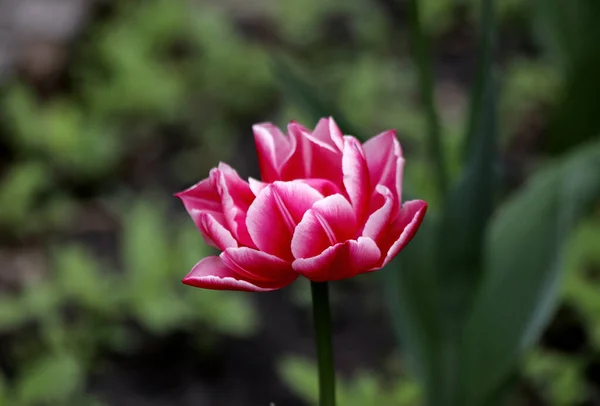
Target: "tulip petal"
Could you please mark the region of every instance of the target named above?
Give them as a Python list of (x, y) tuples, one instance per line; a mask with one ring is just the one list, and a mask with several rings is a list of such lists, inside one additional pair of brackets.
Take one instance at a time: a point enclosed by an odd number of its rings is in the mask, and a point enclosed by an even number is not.
[(185, 190), (174, 195), (181, 200), (190, 216), (198, 228), (200, 223), (199, 214), (203, 212), (209, 212), (220, 224), (225, 224), (224, 216), (222, 212), (221, 199), (212, 179), (207, 178)]
[(427, 202), (420, 200), (413, 200), (404, 203), (397, 218), (394, 221), (384, 235), (378, 240), (378, 245), (382, 252), (386, 253), (381, 266), (382, 267), (389, 263), (410, 241), (414, 236), (423, 220), (427, 209)]
[(283, 164), (281, 172), (281, 180), (289, 180), (315, 178), (326, 179), (337, 185), (342, 185), (342, 179), (341, 169), (342, 161), (342, 154), (336, 147), (315, 138), (303, 127), (297, 123), (292, 122), (288, 127), (289, 136), (295, 140), (295, 149), (289, 160)]
[(260, 291), (268, 291), (277, 289), (277, 287), (264, 287), (248, 281), (242, 278), (232, 270), (225, 265), (221, 258), (215, 256), (211, 256), (203, 259), (196, 264), (189, 273), (182, 281), (185, 284), (200, 288), (216, 290)]
[(398, 196), (398, 202), (402, 202), (402, 174), (404, 165), (404, 161), (400, 144), (397, 139), (395, 130), (389, 130), (374, 137), (365, 142), (363, 146), (370, 173), (370, 178), (373, 185), (381, 184), (387, 187)]
[(369, 171), (363, 149), (360, 143), (356, 138), (349, 136), (344, 136), (344, 150), (342, 163), (343, 179), (343, 183), (350, 200), (356, 212), (359, 223), (363, 222), (371, 197), (371, 188)]
[(369, 216), (362, 232), (362, 236), (369, 237), (375, 241), (379, 241), (382, 235), (391, 224), (395, 211), (394, 209), (398, 204), (392, 192), (385, 186), (381, 185), (377, 185), (376, 190), (380, 199), (375, 199), (375, 201), (382, 199), (382, 203), (376, 203), (378, 208)]
[(319, 282), (349, 278), (361, 273), (369, 271), (380, 261), (381, 253), (375, 242), (371, 239), (366, 237), (359, 237), (358, 240), (350, 240), (328, 248), (319, 255), (311, 258), (297, 259), (292, 263), (293, 269), (300, 274), (315, 282)]
[(249, 177), (248, 180), (249, 186), (254, 195), (257, 196), (262, 190), (268, 186), (268, 183), (262, 182), (251, 177)]
[(230, 248), (224, 251), (220, 256), (224, 263), (238, 274), (246, 279), (259, 282), (271, 286), (283, 287), (291, 283), (297, 278), (297, 274), (293, 271), (290, 263), (264, 252), (245, 247), (238, 248)]
[(316, 139), (342, 152), (344, 147), (343, 134), (337, 124), (332, 117), (320, 119), (317, 125), (313, 131), (312, 136)]
[(290, 140), (282, 133), (280, 129), (270, 123), (261, 123), (253, 126), (253, 129), (261, 176), (263, 181), (268, 182), (273, 182), (280, 179), (280, 171), (282, 166), (289, 158), (292, 151), (292, 145)]
[(293, 260), (290, 245), (295, 227), (300, 221), (305, 212), (317, 201), (324, 197), (319, 192), (302, 182), (275, 182), (263, 189), (249, 208), (247, 218), (247, 229), (252, 239), (260, 250), (288, 261)]
[(320, 193), (324, 196), (329, 196), (341, 192), (339, 187), (332, 182), (328, 180), (324, 179), (302, 179), (300, 181), (308, 185)]
[(249, 184), (242, 180), (234, 169), (223, 163), (220, 163), (217, 169), (211, 170), (211, 177), (214, 177), (218, 192), (221, 198), (222, 210), (226, 223), (227, 228), (231, 231), (233, 235), (241, 244), (253, 247), (255, 246), (248, 232), (246, 224), (246, 214), (255, 197), (250, 188)]
[(228, 230), (212, 216), (214, 215), (207, 212), (200, 212), (198, 216), (198, 227), (202, 234), (206, 243), (209, 245), (222, 250), (232, 247), (238, 247), (238, 243), (229, 230)]
[(318, 201), (305, 213), (302, 219), (295, 229), (291, 243), (291, 249), (295, 258), (307, 258), (316, 256), (328, 248), (342, 242), (355, 238), (357, 230), (356, 216), (352, 207), (345, 197), (339, 194), (335, 194)]

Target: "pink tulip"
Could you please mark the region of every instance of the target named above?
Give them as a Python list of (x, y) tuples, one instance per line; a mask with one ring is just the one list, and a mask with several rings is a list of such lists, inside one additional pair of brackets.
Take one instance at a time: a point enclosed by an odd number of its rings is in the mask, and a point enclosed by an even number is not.
[(289, 124), (287, 136), (269, 122), (253, 126), (262, 182), (251, 178), (246, 183), (235, 170), (223, 163), (211, 170), (208, 178), (177, 194), (207, 242), (222, 251), (220, 255), (203, 258), (182, 281), (186, 284), (209, 289), (259, 291), (270, 291), (286, 286), (302, 275), (315, 282), (345, 279), (359, 274), (378, 270), (390, 262), (414, 236), (425, 215), (427, 203), (421, 200), (401, 202), (403, 164), (402, 151), (394, 130), (384, 132), (361, 144), (355, 137), (344, 136), (332, 118), (321, 119), (313, 132), (294, 122)]

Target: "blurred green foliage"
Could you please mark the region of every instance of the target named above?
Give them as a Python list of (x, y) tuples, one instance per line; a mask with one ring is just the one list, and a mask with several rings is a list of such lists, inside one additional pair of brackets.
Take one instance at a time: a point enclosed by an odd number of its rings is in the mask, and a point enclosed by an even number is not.
[[(337, 387), (338, 404), (346, 406), (381, 405), (414, 406), (421, 404), (421, 398), (420, 387), (408, 377), (404, 376), (385, 380), (368, 371), (358, 373), (349, 379), (338, 378)], [(282, 360), (279, 368), (284, 381), (293, 391), (312, 405), (318, 405), (317, 367), (304, 359), (296, 357), (289, 357)]]
[[(86, 392), (87, 381), (104, 349), (127, 354), (136, 352), (143, 341), (139, 329), (157, 337), (183, 331), (198, 336), (198, 352), (208, 351), (219, 336), (246, 336), (255, 332), (259, 321), (247, 296), (231, 293), (200, 291), (181, 286), (179, 280), (194, 263), (211, 252), (186, 216), (155, 196), (173, 193), (164, 186), (195, 183), (218, 159), (225, 160), (235, 154), (238, 133), (249, 136), (249, 124), (267, 119), (281, 124), (292, 119), (308, 123), (335, 110), (343, 129), (362, 138), (395, 127), (411, 161), (406, 170), (406, 192), (430, 200), (432, 208), (439, 207), (422, 138), (426, 123), (419, 105), (413, 63), (406, 55), (407, 39), (399, 35), (381, 1), (284, 1), (256, 7), (273, 26), (279, 48), (253, 41), (226, 9), (203, 2), (153, 0), (141, 2), (114, 2), (112, 14), (89, 26), (69, 61), (69, 87), (45, 99), (25, 79), (9, 82), (0, 99), (3, 144), (10, 150), (11, 159), (2, 165), (0, 177), (0, 236), (11, 243), (37, 247), (41, 239), (48, 265), (39, 279), (23, 281), (19, 289), (0, 294), (0, 334), (19, 337), (18, 344), (3, 349), (16, 367), (15, 374), (0, 375), (0, 406), (101, 405)], [(598, 62), (593, 42), (576, 40), (594, 26), (593, 13), (566, 13), (566, 21), (560, 19), (564, 3), (553, 0), (554, 8), (518, 0), (498, 2), (499, 23), (512, 28), (516, 21), (539, 34), (543, 55), (522, 52), (503, 63), (498, 95), (500, 142), (506, 148), (531, 120), (552, 111), (553, 143), (547, 150), (558, 153), (598, 134), (585, 132), (597, 123), (595, 86), (586, 86)], [(576, 231), (567, 250), (564, 301), (581, 313), (594, 351), (600, 350), (600, 302), (598, 291), (600, 228), (597, 216), (588, 218)], [(563, 355), (541, 347), (529, 354), (522, 371), (552, 405), (570, 405), (585, 398), (584, 357)], [(352, 379), (341, 379), (339, 390), (340, 405), (420, 405), (424, 392), (417, 382), (400, 374), (385, 379), (360, 370)], [(452, 80), (440, 76), (435, 97), (443, 120), (444, 143), (451, 176), (457, 179), (463, 172), (462, 151), (466, 110), (464, 88), (447, 86)], [(479, 0), (421, 0), (423, 23), (434, 44), (441, 47), (459, 24), (478, 22)], [(97, 202), (105, 213), (120, 213), (108, 232), (117, 237), (115, 258), (94, 252), (94, 244), (74, 243), (85, 203)], [(271, 64), (275, 50), (285, 49), (294, 67), (310, 84), (322, 111), (305, 109), (315, 100), (298, 101), (296, 96), (277, 87)], [(315, 403), (315, 367), (304, 361), (287, 357), (281, 362), (280, 375), (293, 392), (310, 403)], [(573, 126), (578, 138), (572, 144), (562, 134)], [(126, 179), (141, 171), (144, 175), (142, 186)], [(420, 286), (421, 281), (413, 281), (406, 298)]]
[[(578, 64), (581, 55), (597, 55), (597, 49), (587, 39), (585, 51), (568, 56), (570, 69), (565, 70), (547, 63), (545, 59), (525, 54), (503, 69), (499, 89), (493, 79), (496, 73), (494, 38), (496, 16), (500, 24), (524, 13), (521, 2), (504, 3), (496, 9), (497, 1), (483, 0), (467, 15), (481, 7), (479, 70), (475, 83), (466, 146), (467, 156), (461, 178), (454, 186), (442, 213), (440, 229), (437, 208), (439, 204), (422, 185), (432, 186), (431, 173), (406, 174), (411, 196), (425, 197), (430, 203), (429, 227), (422, 227), (416, 239), (400, 258), (402, 269), (387, 273), (386, 286), (390, 291), (391, 305), (401, 339), (415, 372), (424, 386), (427, 403), (433, 405), (471, 405), (506, 404), (504, 394), (509, 393), (519, 357), (537, 340), (553, 309), (563, 263), (562, 255), (571, 230), (599, 194), (598, 142), (584, 145), (585, 140), (598, 139), (597, 128), (589, 125), (593, 103), (585, 86), (590, 70)], [(513, 193), (507, 204), (499, 205), (501, 196), (497, 187), (499, 161), (495, 153), (495, 132), (502, 131), (504, 148), (511, 147), (523, 130), (531, 139), (529, 148), (538, 143), (542, 126), (549, 122), (557, 135), (552, 141), (555, 152), (567, 139), (576, 152), (535, 174), (527, 186)], [(280, 75), (293, 100), (314, 119), (344, 104), (317, 85), (306, 83), (303, 90), (297, 90), (299, 81), (289, 75)], [(560, 33), (586, 35), (580, 27), (574, 30), (576, 18), (593, 21), (592, 4), (583, 0), (564, 13), (560, 7), (550, 7), (543, 14), (552, 13), (551, 24), (556, 21), (572, 24)], [(579, 373), (572, 373), (562, 381), (565, 398), (553, 392), (548, 399), (565, 405), (585, 377)], [(533, 380), (541, 385), (548, 374), (548, 368), (532, 368)], [(430, 2), (418, 1), (425, 28), (432, 9)], [(353, 115), (341, 110), (350, 118), (351, 128), (362, 128), (361, 115)], [(432, 116), (417, 108), (414, 122), (427, 116), (432, 121)], [(439, 247), (420, 243), (435, 238), (440, 236)], [(420, 96), (426, 100), (429, 89), (421, 85)], [(435, 11), (442, 10), (449, 2), (437, 2)], [(546, 119), (539, 119), (547, 110), (556, 114)], [(590, 13), (578, 15), (583, 2)], [(579, 132), (576, 138), (566, 137), (572, 130)], [(548, 354), (548, 365), (558, 365), (559, 361), (552, 361)], [(564, 112), (567, 99), (572, 113)], [(394, 81), (387, 79), (387, 89), (392, 88)], [(429, 262), (432, 255), (439, 261), (434, 265)], [(496, 117), (498, 98), (501, 120)], [(403, 114), (394, 106), (396, 119)], [(582, 85), (574, 92), (572, 83)], [(460, 2), (467, 7), (475, 2)], [(492, 207), (498, 210), (492, 218)], [(386, 94), (384, 89), (373, 94)], [(422, 58), (417, 63), (428, 63)], [(457, 154), (454, 148), (447, 152)]]

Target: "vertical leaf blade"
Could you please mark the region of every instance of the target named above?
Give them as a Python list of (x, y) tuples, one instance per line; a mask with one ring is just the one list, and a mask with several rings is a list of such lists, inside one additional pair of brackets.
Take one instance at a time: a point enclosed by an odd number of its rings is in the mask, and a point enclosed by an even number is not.
[(522, 351), (536, 340), (554, 308), (560, 277), (561, 254), (567, 234), (592, 200), (600, 195), (600, 141), (595, 144), (571, 154), (567, 159), (537, 174), (523, 191), (511, 199), (493, 221), (487, 237), (486, 260), (487, 271), (465, 330), (462, 362), (463, 366), (465, 404), (471, 406), (483, 406), (510, 375)]

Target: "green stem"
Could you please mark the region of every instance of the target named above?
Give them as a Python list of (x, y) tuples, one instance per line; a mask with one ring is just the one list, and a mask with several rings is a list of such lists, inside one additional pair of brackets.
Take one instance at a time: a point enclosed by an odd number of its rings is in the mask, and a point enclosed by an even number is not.
[(313, 316), (316, 340), (318, 362), (319, 380), (319, 406), (335, 406), (335, 373), (333, 359), (333, 354), (331, 324), (331, 318), (329, 302), (328, 282), (311, 282), (311, 287), (313, 306)]
[(430, 55), (429, 39), (423, 29), (420, 15), (419, 4), (419, 0), (410, 0), (408, 5), (409, 11), (409, 16), (410, 36), (413, 55), (417, 68), (419, 89), (426, 115), (428, 143), (428, 151), (434, 162), (435, 172), (435, 176), (438, 192), (442, 199), (445, 197), (448, 187), (448, 178), (442, 145), (440, 124), (435, 102), (434, 87), (434, 80)]

